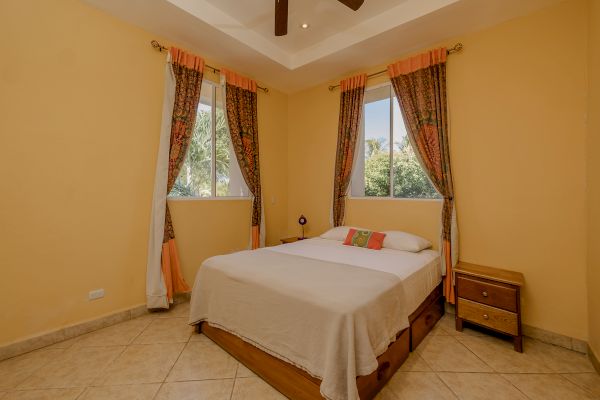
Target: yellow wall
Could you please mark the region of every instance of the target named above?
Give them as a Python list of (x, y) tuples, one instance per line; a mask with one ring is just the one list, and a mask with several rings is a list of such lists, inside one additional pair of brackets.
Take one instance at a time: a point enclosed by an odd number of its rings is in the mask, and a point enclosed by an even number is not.
[[(76, 1), (1, 1), (0, 6), (0, 37), (6, 38), (0, 59), (0, 171), (3, 190), (0, 199), (0, 243), (2, 258), (0, 289), (3, 305), (0, 344), (144, 302), (146, 253), (151, 199), (161, 111), (163, 72), (161, 58), (147, 44), (149, 36), (136, 28), (122, 23)], [(88, 290), (105, 288), (106, 298), (93, 302), (87, 302)]]
[(588, 173), (588, 281), (589, 318), (590, 322), (589, 343), (596, 357), (600, 357), (600, 72), (600, 3), (595, 0), (589, 0), (589, 62), (588, 66), (589, 76), (588, 132), (587, 152)]
[[(0, 199), (0, 243), (1, 261), (0, 298), (2, 302), (0, 345), (144, 303), (148, 231), (162, 104), (165, 57), (151, 48), (148, 43), (155, 36), (75, 0), (47, 1), (13, 1), (0, 1), (0, 37), (6, 38), (0, 58), (0, 174), (3, 190)], [(191, 201), (172, 204), (174, 221), (186, 280), (192, 283), (195, 271), (205, 257), (245, 247), (248, 243), (249, 201)], [(259, 124), (261, 147), (261, 167), (269, 242), (273, 243), (286, 231), (287, 193), (285, 164), (287, 117), (287, 96), (272, 90), (268, 95), (259, 94)], [(105, 298), (91, 302), (87, 300), (88, 291), (105, 288)]]
[[(487, 30), (448, 41), (447, 46), (461, 40), (465, 50), (459, 55), (452, 55), (448, 62), (448, 90), (451, 126), (451, 149), (460, 236), (460, 255), (463, 260), (522, 271), (527, 282), (523, 295), (524, 323), (581, 339), (587, 338), (585, 198), (585, 135), (584, 112), (586, 108), (586, 2), (574, 0), (562, 3), (537, 13), (510, 21)], [(289, 97), (289, 160), (289, 227), (293, 227), (298, 214), (304, 213), (309, 221), (309, 234), (317, 234), (328, 228), (337, 127), (339, 92), (331, 93), (324, 84)], [(348, 200), (347, 224), (412, 230), (436, 241), (440, 223), (425, 214), (426, 210), (437, 213), (440, 203), (402, 200)], [(367, 72), (381, 70), (381, 65)]]
[(443, 201), (437, 200), (409, 200), (353, 199), (348, 201), (348, 207), (346, 217), (346, 224), (378, 230), (388, 230), (401, 229), (424, 237), (431, 241), (434, 248), (438, 249), (440, 232), (440, 215)]

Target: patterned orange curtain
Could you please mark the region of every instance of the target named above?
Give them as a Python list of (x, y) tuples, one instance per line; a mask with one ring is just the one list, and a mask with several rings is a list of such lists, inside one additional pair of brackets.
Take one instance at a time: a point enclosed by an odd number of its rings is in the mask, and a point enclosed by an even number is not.
[[(203, 76), (204, 60), (201, 58), (172, 47), (170, 51), (172, 59), (172, 69), (176, 80), (175, 97), (171, 126), (167, 189), (167, 194), (172, 190), (184, 161), (191, 138), (196, 118)], [(183, 278), (181, 271), (180, 263), (175, 242), (175, 235), (168, 205), (166, 207), (164, 233), (161, 260), (161, 266), (166, 287), (168, 300), (172, 301), (174, 293), (190, 292), (190, 288)]]
[(345, 208), (345, 202), (351, 176), (360, 126), (365, 87), (367, 76), (363, 74), (342, 80), (340, 83), (341, 92), (340, 97), (340, 104), (337, 145), (335, 167), (333, 199), (332, 214), (332, 221), (334, 226), (340, 226), (344, 224)]
[(456, 215), (454, 207), (454, 195), (450, 161), (446, 92), (446, 64), (447, 52), (445, 48), (441, 48), (389, 65), (388, 70), (395, 92), (398, 98), (410, 142), (423, 168), (437, 190), (443, 197), (442, 224), (442, 262), (445, 273), (444, 290), (447, 301), (454, 303), (454, 287), (452, 281), (452, 269), (457, 260), (457, 242)]
[(261, 234), (264, 239), (264, 232), (260, 232), (264, 227), (264, 214), (262, 208), (262, 201), (259, 159), (259, 145), (257, 115), (257, 85), (255, 81), (237, 74), (231, 70), (221, 69), (221, 75), (224, 79), (225, 83), (227, 117), (232, 143), (241, 172), (247, 186), (253, 196), (252, 215), (251, 246), (253, 250), (265, 244), (261, 239)]

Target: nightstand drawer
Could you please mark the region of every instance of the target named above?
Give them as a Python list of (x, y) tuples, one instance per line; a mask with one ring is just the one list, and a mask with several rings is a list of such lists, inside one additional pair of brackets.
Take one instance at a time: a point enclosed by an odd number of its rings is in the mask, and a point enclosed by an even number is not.
[(513, 335), (519, 335), (518, 322), (517, 314), (493, 307), (492, 307), (458, 297), (458, 317), (499, 331)]
[(492, 283), (484, 281), (474, 277), (469, 277), (457, 274), (456, 279), (457, 291), (460, 297), (495, 307), (504, 309), (513, 312), (517, 312), (517, 293), (515, 288), (511, 286), (498, 283)]

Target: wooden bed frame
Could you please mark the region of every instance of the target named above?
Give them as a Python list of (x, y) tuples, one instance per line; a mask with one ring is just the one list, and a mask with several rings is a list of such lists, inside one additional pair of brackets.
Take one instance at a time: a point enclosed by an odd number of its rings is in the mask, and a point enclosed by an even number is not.
[[(321, 380), (311, 376), (306, 372), (257, 348), (232, 334), (203, 322), (197, 324), (197, 331), (203, 333), (239, 361), (274, 387), (288, 398), (294, 400), (322, 400), (320, 389)], [(378, 369), (369, 375), (356, 377), (360, 400), (368, 400), (373, 399), (408, 357), (409, 353), (415, 349), (432, 329), (435, 324), (444, 314), (444, 301), (442, 284), (439, 284), (409, 317), (410, 326), (397, 334), (395, 342), (391, 343), (386, 351), (378, 357)]]

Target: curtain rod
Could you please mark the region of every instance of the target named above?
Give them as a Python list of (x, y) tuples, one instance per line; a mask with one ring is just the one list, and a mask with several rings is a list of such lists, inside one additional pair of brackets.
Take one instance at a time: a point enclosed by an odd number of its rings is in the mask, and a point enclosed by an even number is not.
[[(169, 49), (170, 48), (161, 45), (158, 41), (154, 40), (153, 39), (150, 43), (152, 47), (159, 51), (159, 52), (168, 51)], [(220, 72), (220, 69), (211, 66), (205, 63), (205, 67), (212, 71), (215, 74)], [(267, 87), (262, 87), (258, 85), (257, 84), (257, 88), (268, 94), (269, 90)]]
[[(460, 52), (463, 48), (463, 44), (459, 42), (452, 47), (448, 49), (447, 50), (447, 55), (452, 54)], [(378, 76), (387, 72), (387, 68), (386, 70), (377, 71), (377, 72), (367, 75), (367, 78), (372, 78)], [(332, 85), (328, 86), (329, 91), (332, 91), (341, 86), (338, 84), (336, 85)]]

